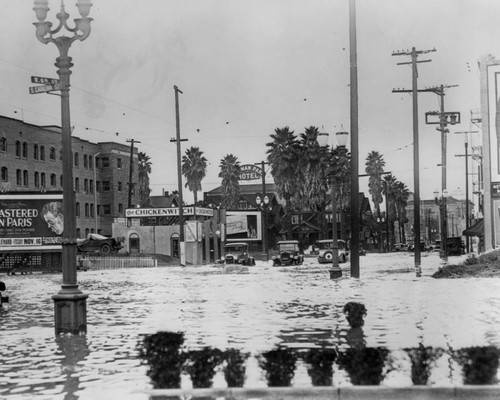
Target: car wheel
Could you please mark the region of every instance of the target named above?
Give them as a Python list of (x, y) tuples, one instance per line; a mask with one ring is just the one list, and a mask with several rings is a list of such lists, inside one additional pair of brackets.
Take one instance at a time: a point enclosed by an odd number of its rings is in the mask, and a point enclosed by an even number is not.
[(100, 249), (100, 252), (104, 254), (108, 254), (111, 253), (111, 248), (109, 244), (103, 244)]
[(333, 253), (331, 252), (325, 252), (324, 257), (324, 259), (328, 261), (332, 261), (333, 257)]

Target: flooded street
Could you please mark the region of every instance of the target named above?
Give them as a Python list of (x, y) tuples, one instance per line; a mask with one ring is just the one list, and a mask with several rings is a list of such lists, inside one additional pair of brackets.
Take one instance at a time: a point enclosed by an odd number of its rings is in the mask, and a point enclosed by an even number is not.
[[(88, 332), (86, 336), (54, 338), (52, 295), (59, 291), (61, 276), (51, 274), (43, 275), (3, 276), (10, 296), (10, 309), (0, 311), (0, 398), (19, 399), (37, 398), (56, 399), (98, 399), (102, 398), (143, 399), (148, 397), (136, 392), (152, 387), (138, 356), (137, 345), (142, 335), (164, 331), (184, 331), (187, 348), (194, 349), (209, 346), (221, 349), (234, 348), (250, 352), (255, 355), (280, 345), (292, 348), (308, 348), (322, 346), (347, 348), (352, 340), (364, 341), (367, 346), (382, 346), (395, 351), (422, 343), (426, 346), (458, 348), (468, 346), (500, 345), (500, 280), (494, 278), (452, 279), (435, 280), (429, 276), (437, 270), (440, 261), (437, 253), (422, 254), (422, 277), (416, 278), (413, 266), (413, 255), (406, 253), (388, 254), (370, 254), (360, 258), (361, 280), (348, 278), (349, 264), (342, 264), (344, 277), (336, 281), (329, 280), (328, 265), (319, 265), (314, 258), (308, 258), (303, 266), (274, 268), (270, 263), (259, 262), (246, 273), (224, 274), (217, 266), (175, 267), (91, 271), (79, 272), (80, 289), (88, 295)], [(361, 336), (353, 338), (341, 308), (349, 301), (362, 302), (368, 310)], [(432, 382), (438, 385), (454, 384), (444, 373)], [(255, 383), (260, 377), (254, 376), (249, 379)]]

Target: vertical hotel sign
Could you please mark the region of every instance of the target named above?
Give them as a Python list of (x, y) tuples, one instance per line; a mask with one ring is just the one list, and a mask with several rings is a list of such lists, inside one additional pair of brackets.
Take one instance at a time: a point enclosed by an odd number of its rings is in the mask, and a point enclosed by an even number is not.
[(0, 251), (19, 251), (34, 250), (38, 251), (49, 250), (61, 251), (62, 235), (64, 224), (64, 218), (62, 212), (62, 194), (46, 194), (38, 193), (34, 194), (28, 193), (10, 194), (0, 195)]

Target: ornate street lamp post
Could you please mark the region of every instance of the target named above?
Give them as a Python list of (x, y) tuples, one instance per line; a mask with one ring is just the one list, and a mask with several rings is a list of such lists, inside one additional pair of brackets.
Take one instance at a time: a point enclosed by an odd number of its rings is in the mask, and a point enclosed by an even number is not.
[[(336, 279), (342, 277), (342, 271), (339, 265), (338, 245), (337, 234), (337, 212), (336, 189), (336, 177), (333, 170), (332, 173), (331, 197), (332, 215), (332, 267), (330, 271), (330, 279)], [(348, 137), (348, 132), (337, 132), (336, 137), (339, 151), (345, 151)], [(326, 149), (328, 145), (328, 133), (320, 133), (318, 136), (318, 143), (322, 148)]]
[[(73, 158), (72, 153), (69, 96), (70, 80), (70, 69), (73, 65), (68, 54), (71, 44), (77, 40), (83, 41), (90, 35), (92, 18), (88, 17), (92, 3), (88, 0), (79, 0), (75, 3), (81, 17), (74, 19), (75, 28), (68, 27), (69, 14), (65, 12), (64, 1), (61, 1), (60, 11), (55, 15), (60, 24), (52, 30), (53, 23), (45, 21), (49, 9), (47, 0), (35, 0), (33, 9), (39, 22), (35, 22), (37, 39), (44, 44), (54, 43), (58, 49), (60, 55), (56, 60), (57, 72), (59, 76), (61, 96), (62, 155), (63, 175), (63, 198), (64, 228), (62, 240), (62, 289), (53, 297), (55, 308), (55, 334), (86, 332), (86, 299), (88, 295), (82, 293), (78, 288), (76, 266), (76, 231), (75, 208), (75, 196), (73, 188)], [(63, 28), (72, 33), (71, 37), (63, 36), (55, 37)]]

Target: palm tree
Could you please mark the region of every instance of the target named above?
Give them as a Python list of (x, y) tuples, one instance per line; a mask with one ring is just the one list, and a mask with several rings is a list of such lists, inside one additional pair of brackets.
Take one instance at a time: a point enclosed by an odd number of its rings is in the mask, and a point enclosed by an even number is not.
[(386, 196), (386, 205), (388, 212), (386, 216), (387, 222), (387, 226), (389, 227), (388, 238), (388, 244), (394, 242), (394, 223), (397, 219), (397, 209), (396, 205), (395, 196), (397, 185), (397, 180), (392, 174), (388, 174), (384, 176), (383, 181), (382, 193)]
[(406, 185), (403, 182), (397, 181), (395, 191), (395, 199), (397, 211), (397, 218), (399, 222), (399, 241), (403, 244), (405, 241), (405, 224), (407, 221), (406, 212), (406, 208), (410, 192)]
[(194, 198), (194, 205), (198, 203), (197, 193), (202, 190), (201, 182), (206, 175), (207, 159), (203, 156), (203, 152), (197, 147), (188, 148), (182, 158), (182, 173), (186, 179), (185, 187), (189, 188), (189, 190), (193, 192)]
[(348, 153), (346, 148), (337, 147), (337, 148), (331, 150), (330, 155), (331, 162), (328, 174), (334, 181), (337, 200), (337, 204), (340, 210), (340, 222), (341, 234), (340, 238), (344, 238), (347, 236), (345, 229), (346, 226), (345, 221), (345, 217), (350, 207), (350, 191), (351, 173), (350, 169), (351, 161), (351, 155)]
[(149, 197), (151, 190), (149, 187), (149, 175), (151, 172), (151, 164), (150, 157), (143, 152), (138, 152), (138, 174), (139, 196), (139, 203), (141, 207), (147, 207), (149, 204)]
[(266, 145), (268, 148), (267, 153), (267, 159), (276, 187), (277, 192), (285, 201), (286, 208), (291, 208), (291, 198), (297, 194), (298, 185), (297, 174), (299, 170), (298, 160), (299, 162), (300, 147), (296, 136), (293, 131), (290, 131), (289, 127), (275, 128), (275, 133), (270, 135), (272, 142), (268, 142)]
[(373, 151), (368, 154), (366, 160), (365, 167), (365, 171), (369, 176), (369, 192), (372, 197), (375, 209), (375, 214), (378, 218), (380, 215), (380, 205), (383, 201), (382, 196), (382, 191), (381, 174), (384, 172), (385, 162), (382, 155), (378, 151)]
[(238, 158), (231, 154), (228, 154), (221, 160), (219, 177), (222, 178), (222, 199), (221, 206), (227, 208), (236, 208), (240, 197), (239, 182), (238, 180), (241, 170)]

